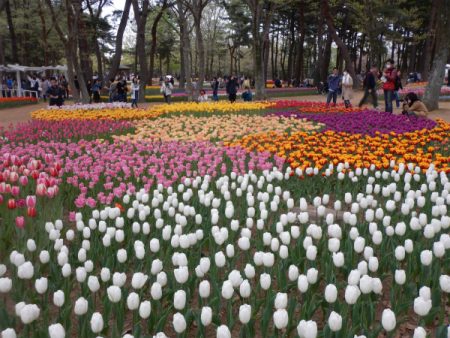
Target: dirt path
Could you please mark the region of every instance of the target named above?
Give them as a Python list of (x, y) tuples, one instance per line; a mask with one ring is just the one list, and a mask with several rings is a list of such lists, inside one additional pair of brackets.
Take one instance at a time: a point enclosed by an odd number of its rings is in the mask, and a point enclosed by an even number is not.
[[(30, 105), (14, 108), (9, 108), (0, 110), (0, 127), (9, 127), (11, 124), (14, 125), (21, 122), (25, 122), (31, 119), (30, 113), (36, 110), (47, 107), (47, 103), (41, 103), (34, 105)], [(428, 115), (432, 119), (440, 118), (450, 123), (450, 102), (439, 102), (439, 109), (432, 112)], [(316, 101), (326, 102), (326, 95), (309, 95), (307, 96), (290, 97), (280, 98), (273, 98), (276, 100), (293, 100)], [(352, 103), (357, 104), (362, 97), (363, 93), (359, 91), (355, 93)], [(144, 108), (161, 103), (146, 103), (139, 106)], [(402, 109), (395, 109), (395, 113), (400, 113)], [(384, 104), (381, 100), (379, 103), (380, 107)], [(337, 101), (341, 102), (342, 100)]]

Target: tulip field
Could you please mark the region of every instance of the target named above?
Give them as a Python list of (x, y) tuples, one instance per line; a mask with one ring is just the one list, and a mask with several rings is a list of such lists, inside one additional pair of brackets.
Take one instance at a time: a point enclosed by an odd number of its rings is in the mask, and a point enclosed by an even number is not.
[(0, 337), (221, 337), (298, 337), (305, 338), (450, 337), (450, 124), (444, 121), (339, 106), (329, 108), (318, 102), (284, 100), (263, 102), (176, 103), (132, 110), (128, 104), (98, 104), (36, 110), (30, 121), (0, 131)]

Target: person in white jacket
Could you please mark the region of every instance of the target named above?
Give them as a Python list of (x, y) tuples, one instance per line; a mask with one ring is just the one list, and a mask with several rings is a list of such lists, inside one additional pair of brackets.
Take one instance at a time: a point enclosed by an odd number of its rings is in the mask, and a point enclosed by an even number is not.
[(346, 108), (347, 108), (351, 107), (351, 103), (350, 100), (352, 99), (353, 95), (353, 80), (347, 70), (346, 69), (343, 73), (342, 82), (342, 95), (344, 102)]
[(173, 86), (168, 77), (166, 77), (165, 81), (162, 81), (160, 91), (163, 95), (166, 103), (170, 104), (171, 102), (171, 98), (173, 87)]
[(138, 103), (140, 86), (140, 81), (138, 77), (134, 77), (132, 81), (131, 90), (132, 108), (136, 107), (137, 108), (138, 108), (137, 101)]

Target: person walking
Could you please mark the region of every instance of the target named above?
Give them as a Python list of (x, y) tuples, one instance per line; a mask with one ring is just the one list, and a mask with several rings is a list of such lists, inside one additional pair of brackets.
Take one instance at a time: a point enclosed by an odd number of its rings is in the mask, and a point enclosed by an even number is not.
[(394, 97), (395, 85), (397, 74), (397, 72), (394, 66), (394, 62), (392, 59), (388, 59), (385, 68), (383, 71), (383, 75), (380, 80), (384, 83), (382, 87), (384, 92), (385, 108), (385, 112), (393, 113), (393, 107), (392, 102)]
[(137, 104), (139, 97), (139, 92), (140, 86), (139, 82), (140, 82), (138, 77), (134, 77), (136, 78), (133, 78), (131, 88), (131, 95), (132, 103), (131, 107), (134, 108), (138, 108), (138, 104)]
[(372, 99), (372, 104), (374, 108), (374, 109), (378, 109), (378, 102), (376, 86), (377, 85), (378, 71), (376, 67), (372, 67), (366, 74), (364, 79), (363, 82), (364, 94), (358, 106), (361, 108), (363, 104), (365, 104), (369, 96), (370, 95)]
[(398, 93), (400, 89), (404, 89), (403, 88), (401, 80), (401, 72), (399, 71), (397, 71), (396, 81), (395, 82), (395, 86), (394, 97), (396, 101), (396, 107), (399, 108), (400, 108), (400, 100), (399, 93)]
[(226, 90), (228, 94), (229, 100), (232, 104), (233, 103), (236, 101), (236, 97), (238, 85), (236, 78), (237, 77), (231, 77), (227, 83)]
[(352, 107), (351, 106), (351, 102), (350, 102), (353, 96), (353, 80), (347, 70), (345, 70), (343, 74), (342, 81), (342, 95), (344, 102), (346, 108)]
[(212, 90), (212, 100), (214, 101), (218, 101), (218, 95), (219, 83), (217, 77), (214, 77), (212, 83), (211, 82)]
[(162, 81), (160, 91), (163, 94), (165, 102), (168, 104), (172, 103), (171, 102), (171, 98), (173, 87), (173, 86), (170, 81), (169, 78), (166, 78), (165, 81)]
[(333, 106), (336, 106), (337, 99), (337, 95), (340, 87), (341, 82), (341, 78), (338, 73), (338, 69), (335, 67), (333, 70), (332, 74), (330, 74), (327, 81), (328, 83), (328, 88), (327, 102), (326, 104), (328, 108), (332, 99), (333, 99)]

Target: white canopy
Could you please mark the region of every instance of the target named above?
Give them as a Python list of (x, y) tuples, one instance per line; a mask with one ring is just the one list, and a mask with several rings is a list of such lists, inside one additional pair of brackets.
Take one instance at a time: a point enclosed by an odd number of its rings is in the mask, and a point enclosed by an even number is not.
[(67, 66), (62, 65), (52, 66), (33, 67), (20, 65), (16, 64), (8, 64), (7, 66), (3, 65), (0, 65), (0, 72), (15, 72), (16, 74), (16, 78), (18, 89), (17, 87), (18, 95), (21, 96), (22, 94), (22, 90), (21, 83), (20, 72), (42, 72), (48, 70), (55, 70), (60, 71), (66, 73), (66, 78), (67, 76)]

